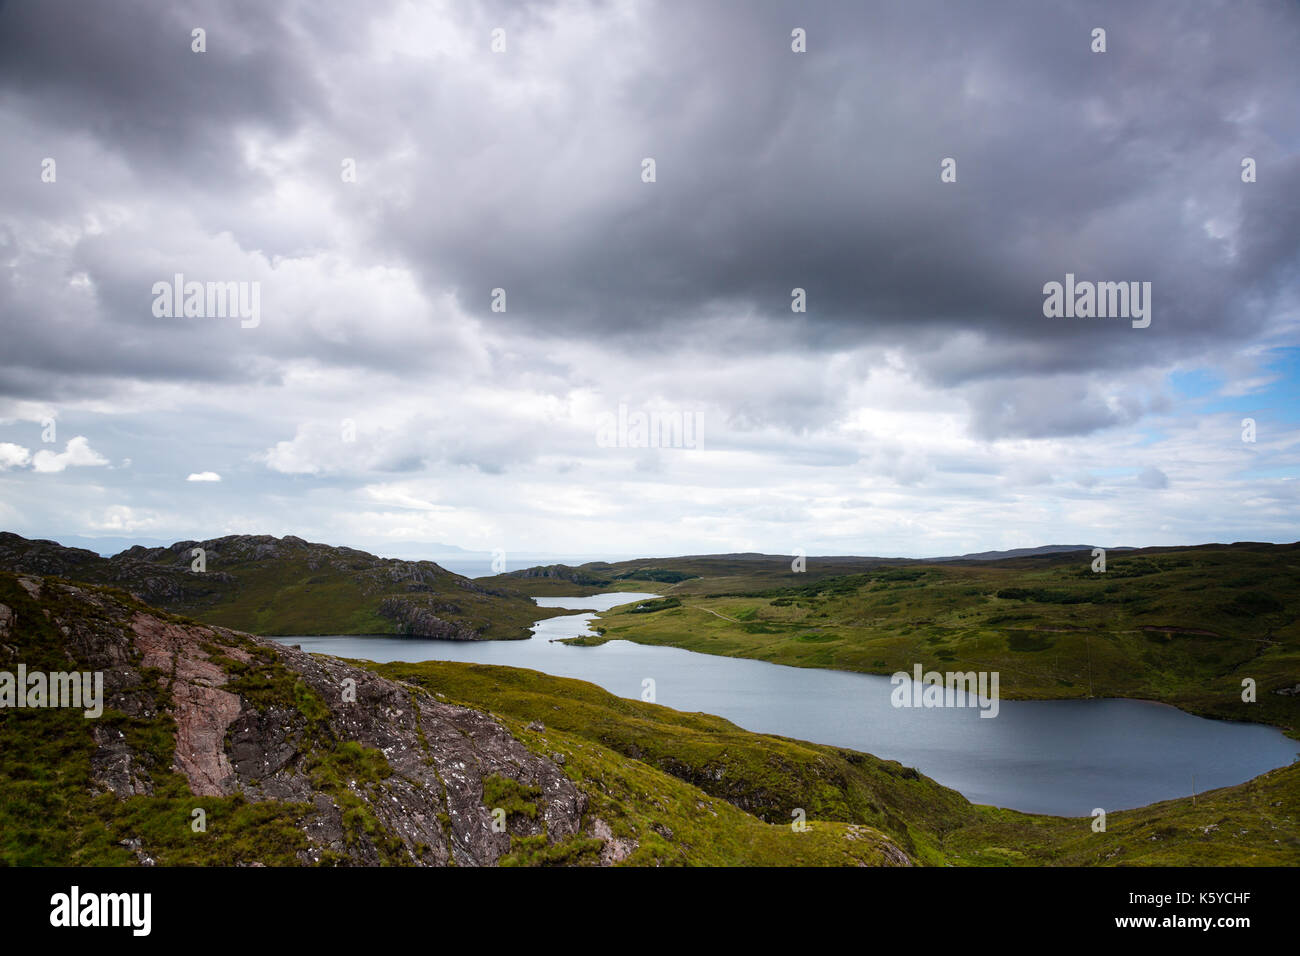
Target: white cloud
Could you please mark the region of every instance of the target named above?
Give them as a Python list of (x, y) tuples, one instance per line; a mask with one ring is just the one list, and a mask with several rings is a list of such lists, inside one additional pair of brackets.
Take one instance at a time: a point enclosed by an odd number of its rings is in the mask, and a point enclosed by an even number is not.
[(103, 466), (109, 464), (109, 460), (92, 449), (84, 436), (76, 436), (68, 441), (63, 452), (57, 453), (46, 450), (39, 451), (33, 456), (32, 463), (35, 471), (43, 473), (59, 473), (71, 466)]
[(31, 455), (28, 449), (20, 445), (7, 442), (0, 442), (0, 470), (25, 466), (29, 463)]
[[(1260, 200), (1300, 168), (1286, 163), (1245, 191), (1220, 175), (1222, 149), (1290, 121), (1295, 81), (1264, 56), (1187, 117), (1161, 115), (1181, 86), (1128, 102), (1106, 87), (1089, 85), (1081, 105), (1102, 129), (1146, 128), (1150, 147), (1198, 143), (1197, 181), (1171, 181), (1133, 150), (1092, 153), (1095, 129), (1026, 155), (1022, 133), (1060, 111), (1060, 63), (973, 54), (933, 81), (967, 92), (946, 129), (1027, 89), (1035, 92), (968, 146), (987, 157), (975, 205), (954, 209), (933, 171), (899, 181), (889, 173), (933, 152), (933, 120), (903, 121), (932, 91), (872, 104), (856, 95), (931, 43), (932, 26), (896, 20), (897, 37), (866, 72), (832, 67), (773, 98), (788, 56), (757, 26), (720, 29), (709, 11), (664, 18), (643, 4), (562, 4), (511, 35), (509, 57), (483, 54), (493, 8), (397, 3), (342, 38), (266, 19), (271, 43), (290, 35), (268, 84), (248, 61), (249, 91), (212, 104), (261, 107), (212, 120), (202, 109), (168, 115), (198, 119), (158, 151), (147, 96), (121, 101), (110, 86), (64, 83), (73, 100), (15, 93), (0, 106), (0, 123), (18, 147), (0, 156), (0, 182), (30, 182), (22, 156), (48, 154), (97, 176), (9, 190), (0, 227), (14, 281), (0, 283), (0, 314), (28, 315), (6, 386), (48, 401), (0, 397), (0, 524), (40, 536), (86, 530), (186, 538), (232, 532), (292, 533), (340, 544), (438, 540), (479, 548), (666, 554), (802, 548), (815, 553), (940, 554), (1059, 542), (1146, 544), (1300, 536), (1299, 481), (1300, 431), (1272, 395), (1274, 347), (1300, 342), (1300, 311), (1278, 309), (1262, 332), (1209, 295), (1198, 313), (1197, 289), (1249, 294), (1271, 253), (1295, 261), (1288, 207)], [(1036, 290), (1070, 261), (1101, 266), (1119, 234), (1112, 258), (1146, 279), (1187, 268), (1179, 330), (1138, 335), (1040, 323)], [(264, 322), (255, 331), (231, 322), (154, 320), (148, 288), (179, 271), (192, 278), (261, 281)], [(595, 425), (620, 406), (699, 414), (705, 450), (598, 448)], [(1205, 414), (1170, 390), (1167, 373), (1200, 371), (1223, 384), (1219, 396), (1259, 395), (1238, 414)], [(32, 455), (46, 417), (92, 433), (120, 467), (78, 472), (69, 465), (107, 464), (80, 438)], [(1238, 49), (1291, 50), (1276, 17), (1222, 24)], [(140, 91), (175, 71), (112, 41), (90, 58), (112, 51)], [(1026, 188), (1020, 168), (1048, 168), (1078, 145), (1089, 174)], [(836, 158), (868, 143), (876, 126), (892, 133), (868, 181)], [(241, 472), (233, 486), (214, 471), (189, 474), (205, 489), (180, 489), (174, 476), (197, 460)], [(1213, 78), (1234, 55), (1226, 38), (1194, 67)], [(660, 153), (660, 186), (640, 184), (638, 158), (652, 147)], [(983, 42), (980, 21), (968, 33), (971, 50), (1011, 50), (1001, 27)], [(106, 93), (100, 136), (86, 136), (81, 108)], [(99, 19), (105, 40), (131, 36), (126, 11)], [(857, 34), (845, 32), (817, 56), (853, 56)], [(1181, 124), (1204, 116), (1231, 115), (1202, 139)], [(807, 320), (787, 311), (792, 285), (809, 287)], [(1220, 274), (1229, 239), (1254, 266)], [(64, 46), (96, 33), (46, 30), (42, 41)], [(508, 288), (509, 313), (486, 313), (489, 291)], [(1033, 291), (1026, 321), (1009, 319), (1021, 288)], [(356, 155), (360, 181), (342, 183), (337, 161)], [(1259, 418), (1259, 442), (1240, 440), (1243, 414)], [(339, 69), (320, 73), (314, 42), (334, 53)], [(1183, 217), (1167, 198), (1186, 191), (1199, 198)], [(230, 23), (227, 51), (251, 41)], [(822, 115), (812, 102), (860, 104)], [(723, 83), (759, 84), (735, 97)], [(680, 46), (681, 31), (712, 40)], [(1086, 187), (1083, 204), (1059, 184)], [(829, 323), (848, 298), (848, 322)], [(905, 208), (911, 228), (888, 225)], [(430, 93), (428, 69), (447, 81)]]
[(166, 519), (154, 512), (134, 508), (124, 505), (115, 505), (105, 509), (98, 515), (87, 516), (86, 525), (91, 531), (100, 532), (132, 533), (155, 532), (169, 525), (175, 526), (175, 516), (170, 516)]
[(55, 410), (47, 404), (8, 398), (0, 398), (0, 424), (7, 424), (13, 422), (32, 422), (42, 424), (48, 420), (57, 418)]

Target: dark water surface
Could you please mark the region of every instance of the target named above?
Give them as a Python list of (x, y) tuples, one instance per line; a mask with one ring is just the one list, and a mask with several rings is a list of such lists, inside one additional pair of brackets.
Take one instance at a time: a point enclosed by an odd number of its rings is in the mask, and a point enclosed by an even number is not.
[[(445, 660), (516, 666), (589, 681), (617, 695), (640, 699), (645, 679), (654, 680), (655, 702), (680, 710), (718, 714), (744, 728), (854, 749), (901, 762), (964, 794), (969, 800), (1032, 812), (1087, 817), (1097, 806), (1109, 812), (1191, 794), (1194, 780), (1196, 792), (1236, 784), (1295, 759), (1300, 745), (1271, 727), (1198, 718), (1166, 705), (1134, 700), (1000, 701), (997, 717), (981, 719), (979, 707), (897, 708), (892, 705), (889, 677), (779, 665), (620, 641), (584, 648), (549, 642), (586, 633), (593, 614), (578, 614), (539, 621), (530, 640), (473, 642), (354, 636), (283, 638), (307, 651), (379, 662)], [(540, 606), (601, 610), (657, 595), (625, 592), (587, 597), (536, 598)]]

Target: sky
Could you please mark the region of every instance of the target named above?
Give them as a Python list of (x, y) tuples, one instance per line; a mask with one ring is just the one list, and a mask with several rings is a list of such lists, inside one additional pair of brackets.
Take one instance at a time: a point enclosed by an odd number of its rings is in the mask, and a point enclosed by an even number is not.
[[(33, 537), (185, 540), (239, 533), (286, 534), (385, 553), (437, 541), (481, 552), (648, 555), (732, 552), (930, 556), (1058, 543), (1138, 546), (1300, 538), (1300, 3), (550, 2), (84, 2), (0, 0), (0, 528)], [(1130, 316), (1047, 315), (1045, 285), (1067, 278), (1149, 290), (1149, 326)], [(244, 293), (244, 313), (208, 309), (208, 283)], [(164, 299), (178, 274), (201, 285), (192, 312)], [(655, 440), (636, 424), (651, 414), (684, 426)]]

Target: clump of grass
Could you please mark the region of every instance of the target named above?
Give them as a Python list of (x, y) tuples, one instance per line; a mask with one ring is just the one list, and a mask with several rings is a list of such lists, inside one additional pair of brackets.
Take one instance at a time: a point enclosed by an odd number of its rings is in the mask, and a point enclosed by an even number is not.
[(549, 844), (546, 835), (538, 834), (527, 836), (512, 836), (510, 852), (499, 860), (500, 866), (556, 866), (597, 865), (600, 860), (600, 853), (605, 841), (599, 839), (577, 835), (555, 844)]
[(483, 777), (483, 795), (484, 805), (490, 809), (501, 809), (505, 811), (508, 818), (513, 815), (520, 815), (534, 821), (538, 814), (537, 800), (541, 795), (540, 788), (522, 783), (514, 779), (494, 774), (490, 774)]
[(681, 601), (675, 597), (668, 597), (659, 599), (646, 601), (637, 604), (628, 610), (628, 613), (639, 614), (652, 613), (682, 606)]

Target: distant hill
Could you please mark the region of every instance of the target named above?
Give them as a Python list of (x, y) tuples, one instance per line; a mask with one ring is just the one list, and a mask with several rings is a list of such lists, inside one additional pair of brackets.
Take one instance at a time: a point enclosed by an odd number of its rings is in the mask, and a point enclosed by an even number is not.
[(54, 539), (65, 547), (86, 549), (105, 557), (110, 557), (138, 544), (148, 547), (165, 546), (171, 542), (164, 539), (113, 536), (103, 537), (91, 537), (79, 535), (59, 535)]
[[(941, 670), (951, 662), (973, 662), (1002, 674), (1001, 695), (1007, 698), (1127, 697), (1158, 700), (1205, 716), (1270, 723), (1300, 737), (1300, 545), (1241, 542), (1180, 548), (1109, 549), (1105, 570), (1094, 566), (1091, 550), (1048, 550), (984, 560), (868, 563), (870, 559), (808, 557), (804, 571), (792, 570), (789, 558), (753, 560), (731, 556), (667, 559), (601, 567), (536, 569), (551, 576), (517, 578), (518, 586), (540, 594), (581, 589), (586, 575), (602, 574), (609, 582), (602, 589), (660, 593), (664, 601), (630, 603), (601, 613), (589, 635), (573, 641), (588, 646), (614, 639), (794, 665), (883, 674), (907, 671), (916, 663)], [(1259, 691), (1255, 700), (1242, 697), (1246, 685)]]
[[(678, 585), (696, 578), (695, 582), (683, 587), (688, 591), (700, 589), (707, 580), (711, 588), (721, 583), (729, 587), (757, 587), (769, 580), (786, 579), (793, 571), (795, 556), (752, 552), (633, 559), (613, 562), (595, 561), (577, 565), (557, 564), (539, 565), (475, 579), (481, 582), (509, 583), (533, 595), (571, 594), (581, 596), (609, 587), (631, 589), (634, 582)], [(1090, 563), (1093, 545), (1048, 545), (1036, 547), (927, 558), (836, 555), (809, 555), (803, 558), (798, 580), (812, 581), (871, 571), (878, 568), (975, 562), (990, 563), (1057, 559), (1082, 552)], [(1124, 553), (1151, 550), (1123, 546), (1106, 548), (1106, 552)]]
[[(953, 556), (925, 559), (934, 563), (957, 561), (994, 561), (1014, 558), (1085, 551), (1091, 552), (1098, 545), (1049, 545), (1030, 548), (1024, 548), (999, 551), (990, 551)], [(1130, 547), (1118, 547), (1108, 546), (1104, 549), (1108, 552), (1132, 551), (1137, 549)]]
[[(456, 640), (528, 638), (530, 624), (549, 613), (517, 590), (479, 585), (430, 561), (387, 560), (355, 549), (312, 543), (293, 536), (235, 535), (201, 541), (184, 541), (161, 547), (134, 546), (108, 559), (87, 550), (0, 532), (0, 570), (47, 575), (125, 589), (152, 605), (209, 623), (267, 635), (356, 634), (390, 634)], [(205, 571), (193, 570), (195, 548), (204, 551)]]

